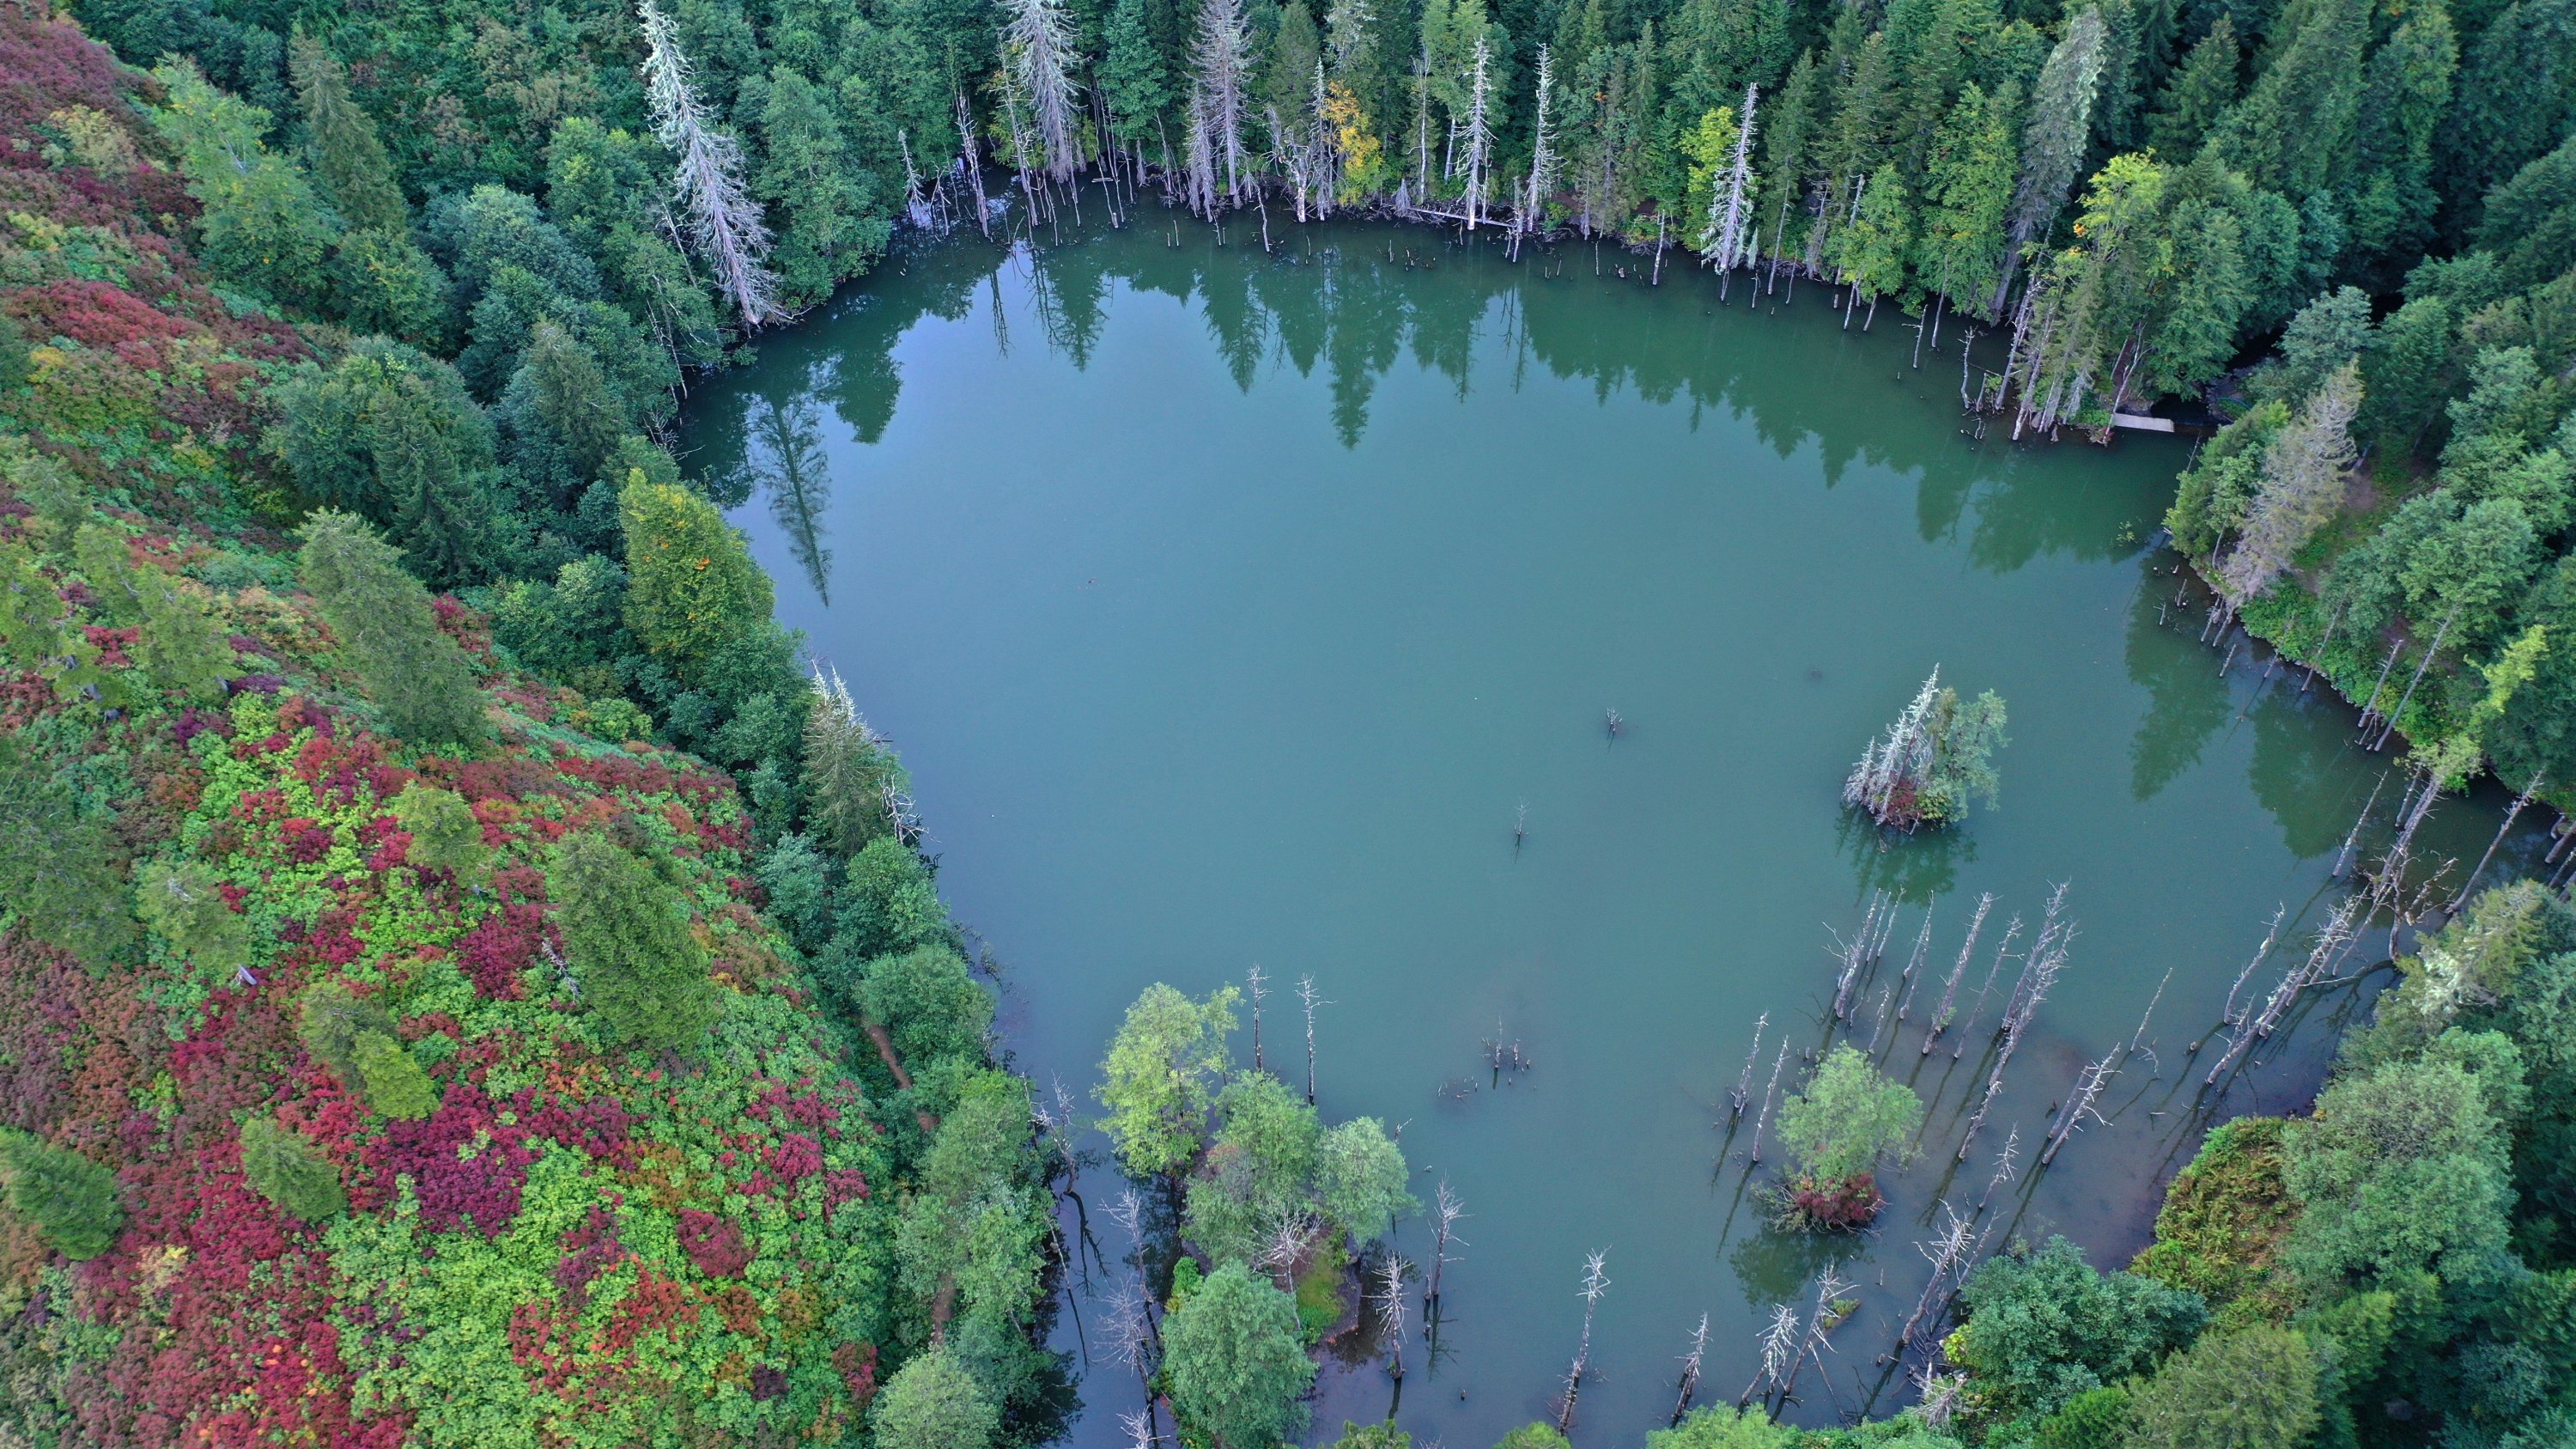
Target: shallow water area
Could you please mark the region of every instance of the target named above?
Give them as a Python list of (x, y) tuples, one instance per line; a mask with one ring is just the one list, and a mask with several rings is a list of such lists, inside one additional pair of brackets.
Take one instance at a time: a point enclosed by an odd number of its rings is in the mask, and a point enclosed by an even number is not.
[[(2229, 989), (2282, 908), (2281, 944), (2238, 996), (2264, 993), (2332, 907), (2331, 862), (2391, 758), (2350, 745), (2351, 710), (2249, 647), (2226, 670), (2155, 531), (2190, 444), (2170, 436), (2019, 446), (1961, 416), (1961, 319), (1934, 341), (1889, 304), (1866, 332), (1812, 282), (1757, 298), (1668, 256), (1658, 286), (1636, 256), (1570, 243), (1507, 254), (1423, 228), (1349, 224), (1198, 225), (1142, 198), (1132, 226), (1009, 248), (970, 237), (915, 247), (691, 398), (687, 463), (749, 491), (735, 515), (778, 584), (778, 608), (904, 753), (945, 892), (998, 961), (1015, 1065), (1085, 1101), (1124, 1007), (1153, 980), (1201, 994), (1265, 970), (1264, 1060), (1302, 1086), (1307, 1043), (1294, 983), (1313, 976), (1315, 1086), (1327, 1120), (1368, 1113), (1397, 1128), (1425, 1201), (1444, 1176), (1466, 1204), (1431, 1352), (1416, 1295), (1399, 1420), (1421, 1443), (1478, 1449), (1552, 1407), (1578, 1339), (1584, 1255), (1608, 1254), (1576, 1441), (1634, 1445), (1673, 1410), (1679, 1358), (1703, 1312), (1711, 1324), (1702, 1401), (1733, 1401), (1775, 1304), (1806, 1302), (1829, 1259), (1862, 1303), (1799, 1385), (1801, 1422), (1908, 1396), (1885, 1353), (1923, 1285), (1935, 1197), (1972, 1207), (2017, 1133), (2018, 1175), (1992, 1191), (1995, 1243), (2065, 1231), (2111, 1267), (2145, 1241), (2159, 1186), (2198, 1144)], [(1750, 1113), (1729, 1131), (1727, 1100), (1766, 1012), (1755, 1099), (1785, 1039), (1784, 1093), (1830, 1032), (1868, 1045), (1932, 1107), (1920, 1152), (1872, 1233), (1822, 1241), (1764, 1229)], [(1850, 762), (1937, 665), (1945, 682), (2010, 702), (2001, 801), (1951, 832), (1896, 840), (1854, 823), (1837, 801)], [(2033, 930), (2058, 882), (2075, 927), (2068, 962), (1961, 1166), (1955, 1159), (2017, 963), (2005, 961), (1974, 1024), (1923, 1052), (1924, 1026), (1982, 892), (1996, 899), (1958, 998), (1964, 1016), (2015, 913)], [(2294, 1109), (2315, 1089), (2331, 1030), (2382, 976), (2303, 998), (2294, 1030), (2260, 1044), (2219, 1105), (2227, 1112)], [(2081, 1068), (2136, 1035), (2141, 1045), (2049, 1170), (2028, 1172)], [(1394, 1390), (1378, 1360), (1328, 1373), (1312, 1438), (1385, 1414)], [(1092, 1343), (1074, 1444), (1114, 1445), (1137, 1383)], [(1885, 958), (1832, 1018), (1837, 959), (1881, 891), (1896, 900)], [(1122, 1272), (1106, 1161), (1082, 1173), (1090, 1229), (1110, 1255), (1071, 1276), (1077, 1295)], [(2484, 795), (2436, 811), (2429, 851), (2474, 861), (2497, 823)], [(1078, 1363), (1099, 1305), (1084, 1299), (1057, 1332)], [(1419, 1215), (1396, 1238), (1416, 1265), (1433, 1256)], [(1485, 1044), (1518, 1045), (1528, 1070), (1495, 1072)], [(1901, 979), (1930, 910), (1921, 980)], [(2385, 956), (2381, 929), (2350, 960)]]

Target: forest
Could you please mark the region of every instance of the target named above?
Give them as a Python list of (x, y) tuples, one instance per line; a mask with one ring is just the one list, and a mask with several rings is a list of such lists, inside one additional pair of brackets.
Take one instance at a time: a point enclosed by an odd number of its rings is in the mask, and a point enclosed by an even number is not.
[[(2108, 1274), (2063, 1239), (2000, 1244), (1931, 1305), (1930, 1356), (1901, 1414), (1825, 1430), (1773, 1422), (1840, 1314), (1830, 1293), (1787, 1323), (1753, 1390), (1689, 1392), (1649, 1449), (1883, 1445), (2537, 1448), (2576, 1442), (2576, 919), (2556, 884), (2493, 878), (2446, 913), (2407, 871), (2411, 825), (2489, 772), (2523, 809), (2576, 804), (2576, 0), (2109, 0), (1556, 0), (1115, 0), (656, 0), (546, 4), (0, 0), (0, 1271), (0, 1429), (25, 1445), (864, 1445), (981, 1449), (1055, 1439), (1082, 1397), (1143, 1405), (1139, 1443), (1397, 1449), (1396, 1426), (1307, 1423), (1320, 1340), (1409, 1296), (1377, 1245), (1403, 1216), (1446, 1222), (1376, 1118), (1324, 1123), (1283, 1047), (1236, 1060), (1237, 1000), (1158, 987), (1136, 1003), (1085, 1099), (1042, 1096), (1001, 1057), (983, 945), (948, 916), (902, 765), (838, 675), (772, 619), (772, 588), (723, 514), (745, 495), (669, 447), (685, 391), (927, 230), (1045, 243), (1083, 217), (1221, 228), (1238, 245), (1309, 218), (1359, 213), (1723, 274), (1730, 299), (1833, 288), (1847, 325), (1960, 349), (1967, 406), (2030, 446), (2085, 446), (2149, 411), (2209, 427), (2166, 520), (2222, 649), (2242, 631), (2349, 699), (2406, 791), (2370, 904), (2423, 926), (2311, 1110), (2224, 1124), (2170, 1186), (2151, 1247)], [(1822, 1233), (1864, 1222), (1907, 1105), (1837, 1054), (1782, 1101), (1789, 1206)], [(1048, 1348), (1083, 1124), (1109, 1135), (1134, 1248), (1127, 1385)], [(1509, 1449), (1580, 1443), (1578, 1358), (1557, 1419), (1514, 1432)]]

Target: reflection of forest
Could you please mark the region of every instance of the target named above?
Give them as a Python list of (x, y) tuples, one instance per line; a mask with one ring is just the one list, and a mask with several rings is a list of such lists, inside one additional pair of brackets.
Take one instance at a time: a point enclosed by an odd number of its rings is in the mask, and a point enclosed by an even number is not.
[[(1203, 233), (1175, 248), (1156, 231), (1111, 233), (1041, 251), (1000, 252), (969, 240), (921, 246), (808, 322), (769, 341), (746, 380), (720, 386), (697, 407), (701, 465), (742, 492), (763, 492), (819, 590), (824, 556), (816, 410), (827, 406), (863, 445), (883, 437), (902, 383), (893, 349), (916, 321), (988, 316), (998, 351), (1040, 344), (1080, 369), (1091, 365), (1118, 285), (1179, 300), (1203, 317), (1217, 362), (1247, 392), (1268, 366), (1328, 380), (1332, 425), (1346, 448), (1364, 436), (1376, 387), (1403, 356), (1453, 382), (1461, 396), (1483, 380), (1518, 388), (1533, 363), (1558, 379), (1585, 379), (1604, 402), (1620, 392), (1750, 419), (1756, 437), (1783, 458), (1813, 443), (1828, 487), (1855, 461), (1918, 476), (1918, 525), (1927, 541), (1953, 537), (1967, 521), (1970, 559), (1983, 570), (2007, 572), (2046, 552), (2100, 559), (2127, 551), (2095, 509), (2068, 506), (2066, 467), (2034, 468), (1999, 438), (1977, 442), (1946, 422), (1964, 333), (1955, 319), (1919, 372), (1903, 370), (1914, 328), (1891, 313), (1872, 337), (1841, 331), (1808, 283), (1792, 316), (1751, 312), (1741, 280), (1723, 313), (1714, 280), (1675, 264), (1661, 288), (1592, 279), (1589, 250), (1532, 248), (1515, 264), (1496, 246), (1457, 247), (1422, 229), (1338, 224), (1291, 233), (1267, 256), (1240, 229), (1220, 248)], [(1886, 404), (1921, 400), (1924, 417), (1891, 421)]]

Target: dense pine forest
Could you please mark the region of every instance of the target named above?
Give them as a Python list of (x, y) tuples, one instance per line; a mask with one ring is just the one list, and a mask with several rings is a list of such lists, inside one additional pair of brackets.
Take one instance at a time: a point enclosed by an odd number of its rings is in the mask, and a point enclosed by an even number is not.
[[(2542, 883), (2491, 877), (2446, 921), (2409, 873), (2406, 841), (2434, 800), (2492, 772), (2522, 809), (2576, 806), (2576, 2), (1790, 0), (1286, 0), (406, 3), (0, 2), (0, 1245), (0, 1444), (855, 1445), (981, 1449), (1053, 1439), (1080, 1398), (1128, 1409), (1138, 1441), (1252, 1449), (1305, 1440), (1315, 1347), (1384, 1293), (1363, 1281), (1395, 1220), (1445, 1216), (1374, 1118), (1326, 1125), (1288, 1067), (1236, 1059), (1237, 999), (1156, 988), (1132, 1009), (1089, 1100), (1043, 1099), (997, 1062), (988, 963), (942, 905), (902, 767), (835, 672), (771, 619), (771, 587), (724, 516), (741, 484), (697, 475), (668, 446), (684, 392), (925, 229), (1045, 244), (1075, 224), (1222, 225), (1237, 245), (1306, 219), (1357, 212), (1722, 272), (1730, 301), (1833, 288), (1846, 324), (1961, 352), (1971, 406), (2028, 446), (2082, 447), (2150, 409), (2210, 425), (2167, 524), (2222, 640), (2245, 628), (2341, 691), (2406, 783), (2370, 905), (2426, 926), (2311, 1112), (2225, 1124), (2171, 1187), (2152, 1247), (2102, 1274), (2066, 1241), (2006, 1243), (1927, 1300), (1926, 1354), (1899, 1416), (1825, 1431), (1773, 1424), (1785, 1370), (1842, 1310), (1791, 1318), (1760, 1404), (1732, 1408), (1714, 1382), (1651, 1449), (1843, 1445), (2533, 1449), (2576, 1441), (2576, 911)], [(1119, 1170), (1136, 1274), (1123, 1363), (1083, 1378), (1048, 1344), (1084, 1121), (1107, 1131)], [(1903, 1103), (1830, 1058), (1783, 1113), (1829, 1230), (1848, 1226)], [(1393, 1426), (1353, 1426), (1345, 1449), (1408, 1443)]]

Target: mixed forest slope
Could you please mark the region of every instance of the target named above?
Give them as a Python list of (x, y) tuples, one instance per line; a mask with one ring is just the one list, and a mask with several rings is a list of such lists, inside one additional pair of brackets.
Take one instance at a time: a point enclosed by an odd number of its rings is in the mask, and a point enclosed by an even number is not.
[[(1023, 1084), (985, 1064), (988, 1004), (884, 790), (900, 773), (841, 699), (813, 691), (783, 637), (772, 642), (767, 835), (730, 775), (662, 743), (636, 704), (533, 675), (495, 649), (487, 612), (426, 589), (368, 523), (317, 504), (315, 480), (278, 455), (282, 394), (316, 385), (323, 359), (370, 356), (397, 395), (445, 366), (275, 312), (207, 277), (198, 254), (220, 247), (154, 119), (226, 102), (131, 71), (67, 21), (0, 6), (0, 608), (0, 1180), (0, 1435), (13, 1444), (613, 1445), (832, 1442), (903, 1403), (906, 1370), (988, 1421), (1030, 1411), (1056, 1375), (1032, 1342), (1049, 1221)], [(614, 496), (600, 566), (642, 581), (589, 637), (704, 680), (692, 629), (759, 635), (767, 590), (709, 504), (637, 466)], [(368, 475), (427, 465), (435, 431), (387, 443)]]

